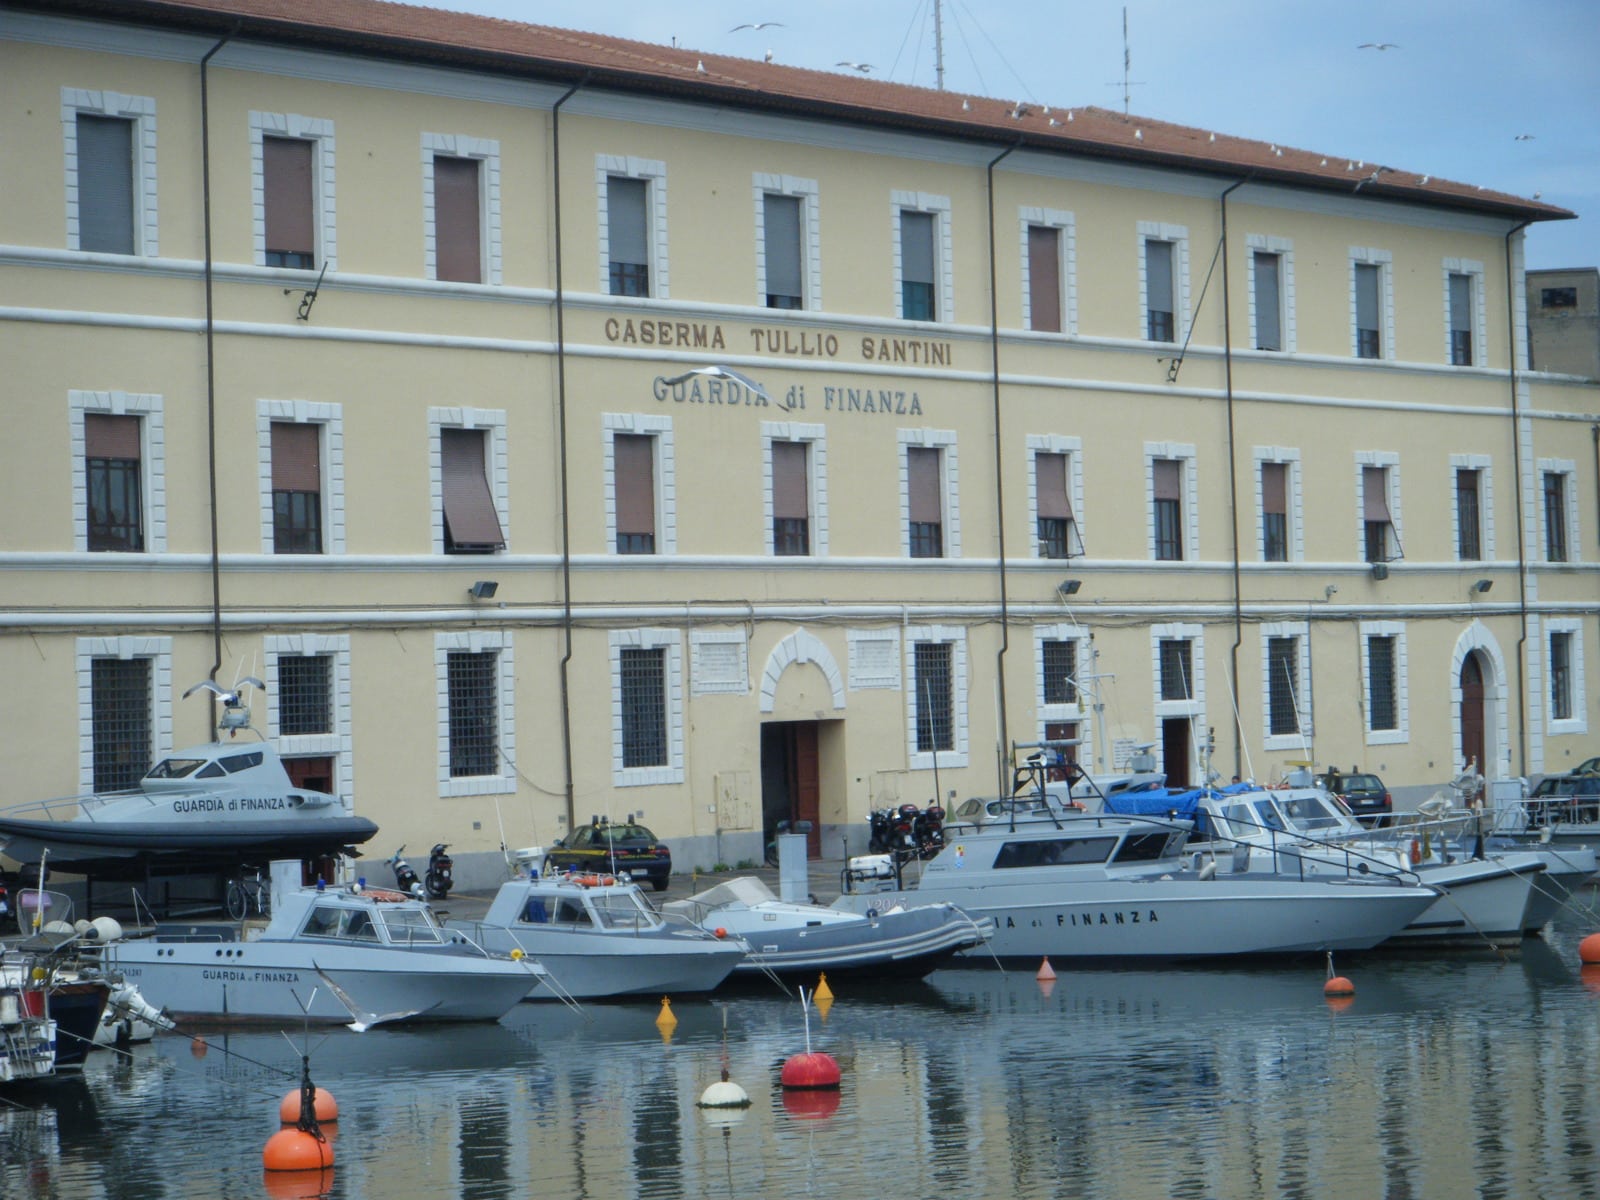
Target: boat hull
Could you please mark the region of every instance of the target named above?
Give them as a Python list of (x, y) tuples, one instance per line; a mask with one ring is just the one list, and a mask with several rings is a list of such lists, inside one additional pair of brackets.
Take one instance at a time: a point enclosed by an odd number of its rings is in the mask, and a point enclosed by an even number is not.
[(240, 861), (308, 858), (337, 853), (344, 846), (362, 844), (377, 833), (376, 824), (362, 817), (312, 817), (294, 820), (184, 824), (169, 822), (47, 822), (0, 817), (0, 839), (7, 857), (22, 863), (37, 863), (48, 849), (51, 869), (106, 878), (142, 879), (149, 860), (179, 860), (192, 867), (232, 865)]
[(687, 942), (680, 948), (661, 938), (620, 939), (633, 944), (620, 947), (618, 937), (562, 931), (531, 935), (521, 930), (498, 937), (485, 930), (479, 942), (492, 952), (507, 953), (518, 946), (547, 971), (550, 983), (530, 991), (528, 1000), (591, 1000), (668, 995), (678, 996), (708, 993), (719, 986), (745, 954), (739, 945), (709, 945), (702, 941)]
[[(859, 910), (866, 922), (836, 922), (787, 928), (764, 928), (759, 921), (733, 924), (731, 930), (750, 940), (751, 952), (734, 970), (734, 978), (772, 975), (812, 977), (823, 971), (834, 977), (921, 978), (954, 959), (960, 952), (981, 948), (990, 937), (986, 922), (978, 921), (951, 905), (926, 903), (891, 913), (889, 903)], [(709, 920), (732, 919), (714, 913)]]

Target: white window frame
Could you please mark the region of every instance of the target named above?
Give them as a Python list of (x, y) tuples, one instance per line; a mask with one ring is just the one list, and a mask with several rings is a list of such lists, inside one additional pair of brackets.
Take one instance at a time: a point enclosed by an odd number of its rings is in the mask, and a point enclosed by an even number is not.
[(1280, 464), (1286, 466), (1286, 556), (1289, 563), (1304, 561), (1304, 516), (1301, 453), (1297, 447), (1257, 446), (1253, 448), (1254, 477), (1253, 486), (1255, 499), (1257, 555), (1259, 561), (1266, 562), (1265, 512), (1262, 467), (1268, 464)]
[[(335, 179), (336, 147), (333, 120), (288, 113), (271, 113), (252, 110), (248, 115), (251, 144), (252, 228), (254, 260), (258, 266), (265, 266), (266, 244), (265, 197), (263, 136), (285, 137), (313, 142), (313, 216), (316, 223), (316, 264), (311, 271), (338, 270)], [(303, 268), (269, 268), (275, 270), (307, 270)]]
[(92, 661), (101, 658), (131, 659), (143, 658), (151, 661), (151, 694), (150, 701), (152, 766), (173, 749), (172, 638), (166, 637), (111, 636), (107, 637), (78, 637), (75, 643), (75, 668), (78, 700), (79, 792), (85, 795), (92, 793), (94, 786)]
[[(1149, 291), (1147, 241), (1155, 240), (1173, 243), (1174, 313), (1174, 344), (1181, 346), (1187, 337), (1190, 321), (1189, 250), (1189, 232), (1186, 226), (1161, 222), (1137, 221), (1136, 237), (1139, 289), (1138, 335), (1140, 341), (1148, 341)], [(1170, 343), (1151, 343), (1164, 346)]]
[[(475, 629), (466, 631), (435, 633), (437, 708), (437, 752), (438, 794), (440, 798), (467, 796), (513, 794), (517, 789), (517, 778), (512, 764), (516, 762), (515, 727), (515, 673), (512, 633), (506, 630)], [(503, 766), (501, 772), (487, 775), (451, 777), (450, 769), (448, 654), (452, 652), (486, 653), (492, 651), (497, 653), (498, 712), (497, 717), (498, 749)]]
[(1248, 303), (1250, 348), (1254, 349), (1257, 344), (1256, 252), (1276, 255), (1279, 260), (1279, 282), (1280, 328), (1283, 344), (1279, 351), (1261, 351), (1270, 354), (1290, 354), (1297, 351), (1296, 313), (1294, 275), (1294, 248), (1292, 239), (1264, 234), (1247, 234), (1246, 239)]
[(502, 284), (502, 222), (500, 188), (501, 168), (499, 141), (463, 135), (423, 132), (421, 136), (422, 191), (424, 226), (424, 265), (426, 278), (437, 281), (437, 237), (434, 160), (437, 155), (480, 161), (480, 263), (484, 285), (495, 286)]
[[(617, 527), (616, 482), (614, 439), (618, 433), (651, 436), (654, 442), (654, 462), (655, 510), (657, 529), (657, 555), (676, 554), (675, 458), (671, 417), (650, 414), (602, 413), (602, 478), (606, 544), (605, 554), (616, 556)], [(621, 556), (647, 558), (651, 556)]]
[[(1371, 746), (1409, 743), (1407, 644), (1405, 623), (1396, 621), (1362, 621), (1360, 625), (1361, 695), (1360, 699), (1365, 744)], [(1371, 691), (1369, 641), (1370, 637), (1392, 637), (1395, 641), (1396, 730), (1374, 730), (1371, 726), (1370, 696)]]
[[(1486, 563), (1494, 559), (1494, 516), (1492, 474), (1493, 456), (1482, 454), (1450, 454), (1448, 466), (1449, 505), (1451, 514), (1451, 534), (1455, 561), (1473, 561)], [(1481, 558), (1477, 560), (1463, 560), (1459, 558), (1460, 538), (1460, 522), (1456, 491), (1456, 475), (1459, 470), (1470, 470), (1478, 472), (1479, 488), (1479, 534)]]
[[(1349, 250), (1349, 290), (1350, 352), (1352, 357), (1369, 362), (1391, 362), (1396, 360), (1393, 273), (1393, 256), (1391, 251), (1380, 248), (1351, 246)], [(1375, 359), (1362, 359), (1360, 355), (1357, 316), (1358, 292), (1356, 269), (1358, 265), (1370, 265), (1378, 268), (1380, 319), (1382, 323), (1380, 331), (1383, 341), (1380, 355)]]
[(890, 191), (893, 285), (891, 312), (896, 319), (903, 320), (902, 285), (903, 250), (900, 215), (904, 211), (933, 214), (935, 219), (934, 249), (937, 278), (934, 288), (940, 305), (933, 324), (952, 324), (955, 318), (953, 275), (953, 240), (951, 199), (947, 196), (899, 189)]
[[(1079, 726), (1080, 752), (1075, 756), (1078, 762), (1092, 765), (1093, 705), (1086, 699), (1093, 686), (1093, 681), (1086, 682), (1084, 676), (1092, 657), (1092, 637), (1087, 627), (1071, 622), (1034, 626), (1034, 664), (1037, 737), (1040, 741), (1046, 740), (1046, 724), (1073, 722)], [(1068, 704), (1047, 703), (1045, 699), (1045, 682), (1043, 668), (1043, 649), (1046, 642), (1075, 642), (1078, 678), (1075, 682), (1078, 698), (1077, 702)]]
[[(324, 635), (304, 634), (266, 636), (263, 641), (268, 699), (268, 735), (283, 757), (328, 756), (334, 760), (333, 794), (339, 796), (346, 810), (353, 813), (353, 734), (349, 634)], [(323, 656), (330, 658), (331, 674), (333, 731), (324, 735), (285, 735), (280, 732), (280, 684), (279, 665), (281, 658)]]
[(316, 403), (303, 400), (278, 400), (262, 399), (257, 401), (258, 469), (262, 552), (275, 554), (275, 530), (272, 493), (271, 428), (274, 423), (313, 424), (321, 426), (319, 441), (321, 497), (325, 554), (341, 554), (345, 552), (346, 518), (343, 469), (342, 406), (335, 403)]
[(1082, 464), (1082, 438), (1074, 436), (1047, 434), (1031, 434), (1026, 436), (1025, 444), (1029, 459), (1029, 469), (1027, 473), (1028, 503), (1028, 527), (1033, 557), (1043, 560), (1038, 537), (1038, 475), (1036, 458), (1039, 453), (1062, 454), (1066, 459), (1068, 497), (1072, 507), (1073, 519), (1080, 545), (1087, 547)]
[(931, 448), (941, 450), (943, 550), (942, 559), (960, 558), (959, 478), (956, 430), (899, 429), (900, 535), (902, 557), (911, 558), (909, 474), (909, 457), (906, 451), (911, 448)]
[(1450, 277), (1457, 274), (1468, 276), (1471, 281), (1471, 295), (1469, 317), (1472, 339), (1473, 367), (1486, 367), (1486, 304), (1484, 292), (1485, 268), (1481, 261), (1457, 258), (1445, 258), (1442, 263), (1444, 339), (1444, 363), (1452, 366)]
[(1022, 308), (1025, 328), (1033, 330), (1029, 228), (1035, 225), (1059, 230), (1059, 252), (1058, 274), (1061, 290), (1059, 301), (1062, 323), (1061, 336), (1077, 335), (1076, 243), (1075, 215), (1072, 211), (1033, 206), (1020, 206), (1019, 211), (1020, 262)]
[[(897, 629), (851, 629), (846, 631), (847, 647), (848, 685), (851, 690), (886, 689), (897, 690), (901, 689), (900, 652), (900, 635)], [(865, 646), (874, 643), (885, 644), (888, 650), (875, 654), (870, 661)], [(886, 669), (877, 669), (878, 662), (887, 663)]]
[[(966, 767), (968, 763), (967, 632), (963, 626), (909, 626), (904, 633), (904, 664), (906, 696), (908, 769), (913, 770), (932, 770), (936, 760), (939, 768)], [(917, 723), (921, 699), (916, 693), (915, 648), (920, 643), (947, 643), (953, 647), (951, 655), (953, 740), (954, 747), (951, 751), (921, 752), (917, 751)]]
[[(1174, 623), (1150, 626), (1153, 715), (1159, 742), (1160, 723), (1168, 719), (1189, 719), (1194, 734), (1191, 738), (1192, 767), (1200, 762), (1206, 730), (1195, 719), (1203, 722), (1205, 711), (1205, 674), (1204, 627), (1197, 623)], [(1168, 640), (1187, 641), (1191, 644), (1191, 700), (1162, 700), (1161, 643)], [(1160, 762), (1163, 770), (1166, 766), (1162, 749)]]
[(597, 237), (599, 256), (599, 294), (610, 295), (610, 264), (607, 180), (612, 176), (646, 181), (646, 236), (649, 255), (650, 287), (647, 297), (613, 297), (613, 299), (638, 301), (670, 298), (667, 211), (667, 169), (664, 161), (631, 156), (596, 154), (598, 205)]
[(453, 407), (429, 407), (428, 414), (430, 495), (433, 527), (433, 554), (446, 554), (441, 430), (446, 428), (483, 431), (487, 436), (484, 459), (488, 485), (507, 548), (499, 553), (509, 552), (511, 545), (509, 510), (507, 415), (506, 411), (457, 406)]
[[(612, 740), (612, 782), (617, 788), (682, 783), (685, 777), (684, 760), (684, 704), (682, 670), (682, 639), (679, 631), (663, 628), (643, 628), (628, 630), (613, 630), (608, 634), (611, 689)], [(625, 768), (622, 739), (621, 651), (625, 648), (664, 649), (668, 756), (667, 764), (647, 767)]]
[(756, 279), (756, 307), (766, 309), (767, 285), (764, 197), (769, 194), (797, 198), (801, 201), (801, 271), (803, 287), (802, 310), (822, 311), (822, 272), (820, 250), (820, 193), (818, 180), (782, 174), (755, 172), (752, 177), (755, 229)]
[(1185, 542), (1183, 562), (1191, 564), (1199, 561), (1199, 522), (1198, 513), (1199, 497), (1196, 448), (1194, 444), (1167, 442), (1145, 442), (1145, 465), (1147, 555), (1151, 561), (1167, 561), (1157, 559), (1157, 528), (1154, 487), (1154, 464), (1157, 459), (1180, 460), (1183, 464), (1183, 526)]
[(134, 256), (157, 257), (159, 252), (156, 101), (150, 97), (126, 95), (113, 91), (65, 87), (61, 88), (61, 112), (65, 166), (66, 244), (69, 250), (82, 252), (80, 243), (79, 172), (76, 117), (80, 114), (128, 119), (133, 123), (132, 200), (133, 206)]
[(763, 507), (767, 556), (776, 556), (774, 533), (773, 462), (773, 442), (803, 443), (807, 449), (808, 511), (810, 554), (804, 557), (816, 558), (828, 556), (826, 425), (794, 422), (763, 422), (760, 427), (763, 459)]
[[(1311, 678), (1310, 625), (1305, 621), (1264, 622), (1260, 633), (1261, 669), (1261, 707), (1263, 748), (1267, 751), (1305, 750), (1312, 744), (1314, 737), (1313, 697), (1309, 684)], [(1270, 734), (1271, 718), (1270, 641), (1278, 638), (1296, 638), (1296, 668), (1297, 676), (1294, 701), (1300, 728), (1295, 734)]]
[[(691, 666), (691, 696), (716, 694), (749, 694), (748, 636), (742, 630), (692, 630), (690, 634)], [(722, 678), (713, 670), (706, 647), (734, 646), (736, 651), (736, 678)]]
[[(1588, 701), (1584, 668), (1583, 623), (1579, 618), (1552, 617), (1544, 619), (1544, 709), (1548, 736), (1588, 733), (1587, 711)], [(1569, 652), (1569, 681), (1571, 718), (1557, 719), (1550, 680), (1553, 658), (1550, 651), (1551, 639), (1556, 634), (1570, 635)]]
[(88, 487), (85, 457), (84, 415), (88, 413), (115, 415), (132, 415), (140, 417), (142, 518), (145, 535), (145, 554), (162, 554), (167, 548), (164, 400), (161, 395), (108, 391), (71, 390), (68, 395), (69, 408), (75, 549), (80, 552), (88, 552)]
[(1401, 504), (1400, 456), (1397, 452), (1381, 451), (1358, 451), (1355, 455), (1354, 471), (1356, 504), (1356, 561), (1365, 562), (1366, 547), (1364, 493), (1364, 469), (1368, 467), (1382, 468), (1385, 473), (1385, 490), (1395, 542), (1393, 557), (1385, 561), (1396, 561), (1404, 558), (1404, 543)]
[[(1578, 522), (1579, 512), (1577, 497), (1575, 460), (1550, 458), (1539, 458), (1537, 462), (1537, 501), (1540, 560), (1558, 566), (1579, 563), (1582, 559)], [(1547, 474), (1558, 474), (1565, 477), (1563, 492), (1566, 521), (1566, 558), (1562, 560), (1548, 559), (1548, 515), (1545, 502), (1543, 478)]]

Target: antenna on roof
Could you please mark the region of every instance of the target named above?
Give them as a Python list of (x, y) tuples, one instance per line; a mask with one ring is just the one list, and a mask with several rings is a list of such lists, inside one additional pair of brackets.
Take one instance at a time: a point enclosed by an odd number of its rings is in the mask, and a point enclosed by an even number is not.
[[(1144, 86), (1143, 81), (1131, 81), (1129, 77), (1131, 68), (1131, 52), (1128, 31), (1127, 7), (1123, 6), (1122, 16), (1124, 51), (1123, 75), (1121, 86), (1123, 91), (1124, 115), (1129, 115), (1131, 102), (1131, 86)], [(1105, 86), (1118, 86), (1114, 80)]]
[(941, 0), (934, 0), (933, 6), (934, 28), (934, 38), (936, 81), (936, 89), (942, 92), (945, 88), (944, 73), (942, 12)]

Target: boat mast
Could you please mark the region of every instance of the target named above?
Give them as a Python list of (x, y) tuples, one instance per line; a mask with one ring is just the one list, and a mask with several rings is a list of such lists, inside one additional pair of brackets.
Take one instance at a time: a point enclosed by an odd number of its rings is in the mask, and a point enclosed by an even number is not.
[(945, 91), (942, 23), (942, 7), (941, 0), (934, 0), (933, 7), (935, 48), (936, 87), (940, 91)]

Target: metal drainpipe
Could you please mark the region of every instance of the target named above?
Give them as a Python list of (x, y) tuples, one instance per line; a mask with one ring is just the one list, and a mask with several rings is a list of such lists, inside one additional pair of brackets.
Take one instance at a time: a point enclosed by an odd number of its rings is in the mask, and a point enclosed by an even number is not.
[(208, 72), (209, 62), (237, 33), (240, 26), (236, 23), (234, 29), (220, 39), (200, 60), (200, 103), (201, 111), (205, 326), (206, 392), (208, 435), (208, 480), (210, 504), (210, 568), (212, 591), (213, 661), (207, 677), (214, 683), (222, 662), (222, 641), (218, 499), (214, 338), (213, 260), (209, 142), (209, 113)]
[(1519, 600), (1519, 637), (1517, 643), (1518, 682), (1517, 686), (1519, 775), (1527, 775), (1526, 645), (1528, 637), (1527, 571), (1521, 453), (1520, 408), (1518, 397), (1517, 363), (1518, 337), (1515, 315), (1516, 290), (1512, 262), (1512, 239), (1533, 222), (1524, 221), (1509, 230), (1504, 239), (1504, 248), (1507, 288), (1508, 356), (1513, 444), (1514, 488), (1516, 502)]
[[(1239, 649), (1242, 643), (1241, 569), (1238, 526), (1235, 402), (1232, 371), (1230, 286), (1227, 211), (1227, 197), (1250, 180), (1248, 176), (1228, 186), (1219, 196), (1222, 245), (1225, 384), (1228, 438), (1230, 521), (1232, 544), (1232, 567), (1234, 638), (1230, 651), (1231, 685), (1237, 693)], [(1235, 756), (1233, 774), (1241, 778), (1244, 774), (1241, 720), (1236, 696), (1232, 706)]]
[(565, 355), (564, 322), (564, 291), (559, 119), (561, 107), (588, 82), (590, 73), (586, 73), (558, 99), (552, 107), (552, 118), (555, 296), (561, 514), (561, 555), (564, 651), (559, 664), (566, 828), (569, 835), (575, 827), (575, 789), (572, 746), (570, 688), (570, 666), (573, 654), (573, 639)]
[(1590, 426), (1594, 448), (1594, 455), (1596, 471), (1596, 530), (1597, 542), (1600, 542), (1600, 424), (1594, 424)]
[(1000, 601), (1001, 644), (996, 656), (999, 734), (996, 760), (999, 795), (1009, 795), (1006, 777), (1006, 752), (1009, 744), (1006, 693), (1005, 658), (1009, 647), (1008, 597), (1004, 511), (1003, 451), (1001, 429), (1001, 392), (1000, 383), (994, 190), (994, 167), (1020, 146), (1020, 141), (1001, 152), (987, 164), (988, 237), (991, 311), (991, 345), (994, 434), (995, 496), (998, 543), (998, 566)]

